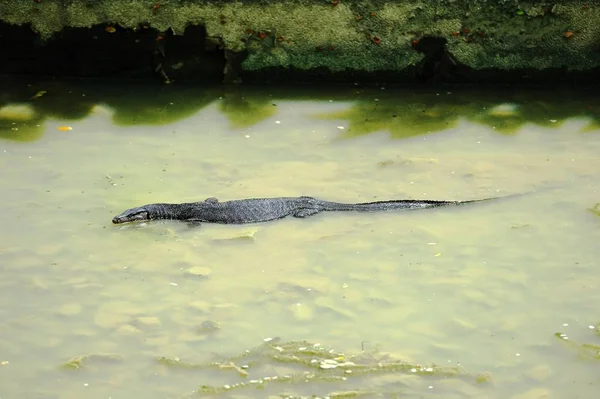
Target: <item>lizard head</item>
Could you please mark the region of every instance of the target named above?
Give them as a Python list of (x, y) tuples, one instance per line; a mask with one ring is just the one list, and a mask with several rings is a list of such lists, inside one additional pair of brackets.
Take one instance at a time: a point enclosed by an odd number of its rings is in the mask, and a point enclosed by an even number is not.
[(111, 221), (115, 224), (120, 224), (135, 221), (142, 221), (151, 220), (154, 218), (153, 215), (154, 214), (152, 205), (143, 206), (129, 209), (119, 215), (114, 217)]

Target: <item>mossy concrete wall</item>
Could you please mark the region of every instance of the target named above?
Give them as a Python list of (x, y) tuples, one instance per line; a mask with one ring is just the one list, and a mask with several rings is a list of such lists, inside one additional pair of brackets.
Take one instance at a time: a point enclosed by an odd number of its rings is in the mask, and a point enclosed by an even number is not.
[(209, 37), (216, 38), (227, 51), (248, 53), (241, 66), (245, 70), (259, 70), (272, 67), (293, 68), (303, 70), (325, 67), (330, 70), (397, 71), (418, 65), (429, 51), (418, 47), (424, 37), (431, 36), (445, 39), (445, 52), (454, 61), (474, 69), (496, 68), (500, 70), (562, 68), (570, 70), (589, 70), (600, 66), (600, 2), (588, 0), (537, 1), (531, 0), (364, 0), (360, 1), (340, 0), (235, 1), (199, 0), (0, 0), (0, 21), (12, 24), (28, 24), (44, 38), (48, 38), (67, 27), (87, 27), (104, 24), (123, 28), (136, 29), (145, 26), (162, 31), (170, 29), (176, 34), (182, 34), (188, 25), (205, 25)]

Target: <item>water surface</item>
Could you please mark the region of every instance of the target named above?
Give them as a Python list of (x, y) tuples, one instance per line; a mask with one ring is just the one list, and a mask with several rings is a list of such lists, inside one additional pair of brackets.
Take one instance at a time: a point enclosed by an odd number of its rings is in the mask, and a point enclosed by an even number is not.
[[(599, 255), (600, 217), (592, 208), (600, 201), (600, 104), (592, 94), (577, 92), (451, 91), (344, 88), (334, 89), (207, 88), (172, 86), (152, 87), (119, 83), (14, 82), (0, 93), (0, 158), (1, 162), (0, 297), (0, 396), (38, 398), (129, 398), (325, 396), (357, 391), (368, 397), (520, 398), (591, 397), (598, 391), (600, 299)], [(287, 219), (260, 225), (191, 227), (174, 221), (120, 226), (111, 225), (112, 217), (127, 208), (151, 202), (191, 202), (214, 196), (220, 199), (308, 195), (334, 201), (353, 202), (405, 198), (466, 200), (517, 193), (527, 195), (458, 208), (383, 214), (322, 214), (306, 219)], [(350, 365), (322, 369), (327, 358), (369, 365), (369, 373), (360, 373)], [(389, 371), (378, 369), (378, 363), (405, 361), (411, 367)], [(264, 357), (234, 358), (257, 346)]]

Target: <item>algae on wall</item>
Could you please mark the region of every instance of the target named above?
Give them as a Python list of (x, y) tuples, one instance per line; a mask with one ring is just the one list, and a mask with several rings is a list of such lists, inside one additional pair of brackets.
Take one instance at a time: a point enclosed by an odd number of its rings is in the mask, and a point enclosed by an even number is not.
[(162, 31), (170, 29), (176, 34), (182, 34), (188, 25), (204, 25), (210, 37), (218, 38), (224, 48), (232, 52), (248, 51), (248, 55), (242, 65), (245, 70), (257, 70), (270, 67), (292, 67), (304, 70), (325, 67), (333, 71), (345, 70), (372, 71), (382, 70), (399, 71), (418, 64), (424, 56), (418, 49), (419, 40), (428, 35), (446, 40), (446, 49), (455, 60), (475, 69), (496, 68), (506, 70), (525, 68), (531, 69), (562, 68), (573, 70), (588, 70), (600, 66), (600, 5), (585, 0), (559, 1), (554, 2), (527, 0), (400, 0), (394, 1), (372, 0), (355, 1), (345, 0), (230, 1), (206, 0), (37, 0), (0, 0), (0, 21), (12, 24), (29, 24), (45, 39), (67, 27), (89, 27), (100, 24), (136, 29), (146, 26)]

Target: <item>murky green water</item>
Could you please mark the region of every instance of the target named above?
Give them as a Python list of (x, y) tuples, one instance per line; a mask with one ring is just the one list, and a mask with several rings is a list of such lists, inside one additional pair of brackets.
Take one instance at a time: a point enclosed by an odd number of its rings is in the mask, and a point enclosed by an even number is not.
[[(12, 83), (0, 91), (1, 228), (0, 233), (0, 398), (148, 398), (215, 397), (248, 398), (358, 395), (362, 397), (445, 398), (584, 398), (596, 396), (600, 382), (600, 214), (592, 209), (600, 200), (600, 104), (593, 94), (553, 91), (538, 92), (410, 91), (343, 89), (201, 89), (175, 85), (155, 88), (118, 84)], [(189, 227), (176, 221), (113, 227), (111, 217), (127, 208), (151, 202), (189, 202), (215, 196), (222, 200), (248, 197), (309, 195), (331, 200), (351, 202), (399, 198), (469, 199), (526, 192), (525, 196), (459, 208), (391, 214), (322, 214), (306, 219), (288, 219), (262, 225)]]

